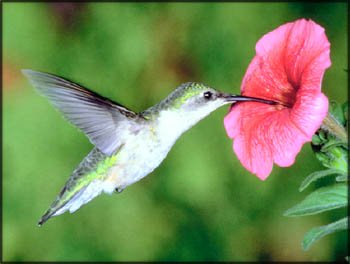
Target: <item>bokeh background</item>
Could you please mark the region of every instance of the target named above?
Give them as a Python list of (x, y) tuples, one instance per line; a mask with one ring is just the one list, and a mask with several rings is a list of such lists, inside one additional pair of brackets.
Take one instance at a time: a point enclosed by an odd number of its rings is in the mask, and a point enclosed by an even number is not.
[(302, 193), (297, 192), (299, 185), (306, 175), (322, 168), (315, 158), (309, 144), (305, 145), (292, 167), (283, 169), (276, 167), (264, 183), (243, 168), (232, 151), (232, 143), (224, 131), (223, 118), (229, 109), (220, 109), (201, 122), (179, 139), (165, 161), (149, 176), (118, 194), (100, 196), (73, 214), (68, 213), (52, 219), (41, 228), (37, 227), (37, 221), (54, 199), (70, 174), (92, 147), (87, 138), (68, 122), (42, 97), (37, 94), (21, 74), (20, 69), (27, 68), (54, 73), (73, 80), (136, 111), (141, 111), (161, 100), (182, 82), (200, 81), (227, 92), (239, 93), (240, 82), (250, 61), (255, 54), (254, 47), (259, 37), (282, 24), (303, 17), (312, 19), (324, 27), (331, 44), (332, 67), (324, 75), (323, 90), (330, 99), (344, 102), (347, 95), (347, 3), (312, 4), (294, 3), (173, 3), (169, 4), (97, 3), (3, 3), (3, 10), (3, 245), (3, 261), (49, 261), (194, 260), (273, 261), (324, 260), (343, 260), (347, 253), (347, 232), (341, 232), (323, 238), (307, 252), (301, 250), (301, 241), (305, 232), (317, 225), (326, 224), (339, 217), (332, 213), (298, 218), (284, 218), (283, 212), (304, 198), (314, 187)]

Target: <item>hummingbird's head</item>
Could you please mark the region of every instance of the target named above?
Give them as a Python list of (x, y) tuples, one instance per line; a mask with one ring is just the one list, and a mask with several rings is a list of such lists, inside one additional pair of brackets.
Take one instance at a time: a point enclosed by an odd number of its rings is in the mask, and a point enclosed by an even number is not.
[(226, 104), (232, 104), (237, 102), (248, 101), (253, 101), (270, 104), (275, 104), (275, 102), (258, 98), (236, 95), (221, 92), (214, 89), (204, 84), (200, 83), (193, 82), (189, 82), (183, 84), (176, 89), (163, 101), (166, 106), (168, 106), (164, 108), (170, 108), (173, 110), (179, 110), (182, 112), (196, 112), (204, 114), (203, 117), (207, 115), (218, 108)]
[(224, 94), (204, 84), (200, 83), (193, 82), (189, 82), (183, 84), (173, 91), (165, 100), (169, 107), (175, 110), (179, 110), (185, 112), (200, 112), (208, 114), (216, 109), (222, 105), (230, 103), (230, 100), (226, 98)]
[(158, 132), (166, 138), (170, 138), (172, 134), (174, 139), (177, 137), (196, 123), (218, 108), (226, 104), (231, 104), (242, 101), (253, 101), (270, 104), (275, 104), (275, 102), (258, 98), (234, 95), (217, 91), (217, 90), (201, 83), (189, 82), (181, 85), (177, 88), (167, 97), (158, 104), (148, 109), (142, 113), (145, 117), (153, 116), (158, 124)]
[(257, 98), (229, 94), (218, 91), (202, 83), (190, 82), (181, 85), (177, 88), (163, 100), (158, 104), (143, 113), (146, 115), (152, 113), (162, 120), (166, 119), (179, 121), (179, 123), (184, 125), (184, 127), (193, 125), (200, 120), (205, 117), (218, 108), (226, 104), (231, 104), (243, 101), (253, 101), (271, 104), (275, 104), (275, 102)]

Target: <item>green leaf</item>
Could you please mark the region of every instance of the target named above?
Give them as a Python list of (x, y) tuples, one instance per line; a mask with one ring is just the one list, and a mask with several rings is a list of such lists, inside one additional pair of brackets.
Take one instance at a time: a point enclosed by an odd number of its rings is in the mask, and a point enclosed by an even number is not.
[(325, 131), (321, 130), (320, 130), (318, 134), (319, 138), (323, 141), (326, 141), (327, 139)]
[(330, 149), (326, 152), (319, 152), (315, 151), (315, 155), (318, 160), (322, 163), (322, 165), (328, 168), (332, 168), (340, 170), (346, 173), (348, 169), (348, 151), (341, 147), (335, 147)]
[(312, 136), (312, 144), (316, 145), (317, 146), (321, 144), (322, 142), (321, 138), (319, 136), (315, 134)]
[(322, 146), (321, 151), (324, 152), (328, 151), (331, 148), (340, 146), (345, 148), (348, 149), (348, 144), (344, 142), (340, 141), (330, 141), (328, 142)]
[(348, 181), (349, 179), (347, 174), (344, 174), (340, 175), (336, 177), (336, 181), (339, 182)]
[(347, 206), (347, 186), (343, 184), (334, 184), (336, 185), (321, 188), (313, 192), (306, 197), (303, 201), (291, 208), (287, 210), (284, 214), (284, 216), (292, 216), (290, 217), (299, 216), (310, 215), (320, 213), (325, 211), (343, 207)]
[(308, 232), (305, 235), (302, 244), (304, 251), (307, 251), (310, 247), (310, 246), (321, 238), (326, 235), (334, 232), (343, 230), (348, 229), (348, 220), (349, 222), (348, 216), (344, 218), (330, 224), (323, 226), (313, 228)]
[(329, 169), (327, 170), (317, 171), (313, 173), (312, 173), (306, 177), (299, 188), (300, 193), (302, 191), (313, 182), (323, 177), (336, 174), (338, 175), (342, 175), (343, 173), (342, 171), (335, 169)]

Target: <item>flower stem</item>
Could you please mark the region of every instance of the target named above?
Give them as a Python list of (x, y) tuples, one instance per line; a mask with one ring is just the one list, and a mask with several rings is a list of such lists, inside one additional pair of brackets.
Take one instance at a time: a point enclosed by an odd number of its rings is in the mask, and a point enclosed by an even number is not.
[(347, 144), (348, 142), (348, 138), (347, 133), (345, 129), (334, 117), (331, 113), (328, 113), (323, 122), (321, 126), (321, 129), (325, 130), (333, 135), (342, 141)]

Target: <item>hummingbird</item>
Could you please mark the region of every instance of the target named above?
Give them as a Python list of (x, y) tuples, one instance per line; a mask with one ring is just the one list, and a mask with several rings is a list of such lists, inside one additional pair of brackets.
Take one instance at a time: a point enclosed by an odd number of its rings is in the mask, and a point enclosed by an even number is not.
[(199, 121), (218, 108), (224, 105), (250, 101), (268, 104), (277, 104), (277, 102), (258, 98), (236, 95), (220, 92), (204, 84), (196, 82), (188, 82), (180, 85), (163, 100), (157, 104), (139, 113), (133, 112), (120, 104), (104, 97), (78, 84), (56, 75), (25, 69), (23, 73), (40, 94), (48, 98), (52, 105), (60, 111), (66, 119), (81, 130), (88, 138), (94, 147), (73, 172), (60, 192), (49, 208), (37, 223), (40, 227), (51, 217), (60, 215), (67, 211), (73, 213), (81, 207), (103, 192), (107, 193), (120, 192), (128, 186), (140, 180), (149, 174), (160, 165), (178, 138)]

